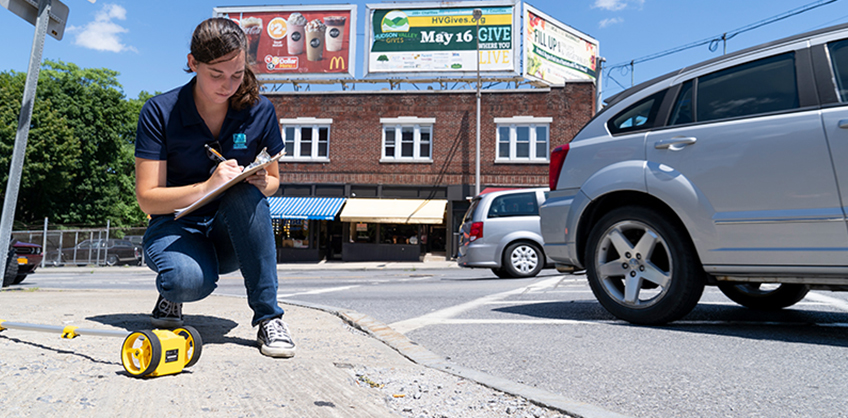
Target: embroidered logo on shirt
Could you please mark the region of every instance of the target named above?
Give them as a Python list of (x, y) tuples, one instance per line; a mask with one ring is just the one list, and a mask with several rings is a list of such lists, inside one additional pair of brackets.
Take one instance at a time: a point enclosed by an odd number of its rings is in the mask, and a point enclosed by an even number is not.
[(234, 149), (247, 149), (246, 140), (246, 135), (243, 133), (234, 133), (233, 136)]

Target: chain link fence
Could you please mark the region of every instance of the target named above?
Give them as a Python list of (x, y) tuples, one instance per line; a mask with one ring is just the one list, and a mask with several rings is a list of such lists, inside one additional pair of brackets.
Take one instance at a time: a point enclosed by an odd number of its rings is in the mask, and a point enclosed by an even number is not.
[(79, 266), (144, 265), (142, 245), (142, 239), (146, 228), (111, 228), (108, 224), (101, 228), (72, 228), (61, 225), (49, 225), (46, 220), (44, 226), (41, 230), (32, 229), (28, 230), (12, 231), (12, 240), (41, 245), (43, 257), (40, 267)]

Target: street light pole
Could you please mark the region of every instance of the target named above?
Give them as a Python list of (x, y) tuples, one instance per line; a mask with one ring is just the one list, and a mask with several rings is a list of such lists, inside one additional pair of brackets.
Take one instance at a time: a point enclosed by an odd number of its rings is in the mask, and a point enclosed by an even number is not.
[(481, 138), (481, 98), (480, 59), (479, 54), (480, 50), (479, 33), (480, 20), (482, 16), (482, 9), (474, 9), (472, 14), (473, 18), (476, 22), (476, 32), (475, 37), (477, 46), (476, 47), (476, 68), (477, 74), (476, 97), (476, 159), (475, 182), (475, 196), (480, 194), (480, 165), (481, 154), (480, 150)]

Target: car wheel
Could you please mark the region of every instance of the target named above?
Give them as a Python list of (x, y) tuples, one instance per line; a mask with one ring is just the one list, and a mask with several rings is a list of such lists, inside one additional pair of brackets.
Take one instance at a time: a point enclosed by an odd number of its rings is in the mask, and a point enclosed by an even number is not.
[(609, 212), (591, 229), (586, 249), (585, 261), (588, 280), (596, 298), (612, 315), (629, 322), (639, 324), (663, 324), (683, 317), (695, 307), (703, 292), (706, 276), (702, 269), (693, 247), (684, 230), (649, 209), (642, 207), (624, 207)]
[(517, 242), (509, 245), (503, 253), (502, 270), (511, 277), (534, 277), (539, 273), (544, 265), (544, 258), (542, 252), (537, 245), (529, 242)]
[(16, 259), (16, 253), (13, 247), (8, 250), (7, 261), (4, 271), (4, 274), (2, 283), (2, 287), (7, 287), (11, 285), (14, 281), (17, 275), (17, 272), (19, 268)]
[(752, 309), (763, 310), (777, 310), (791, 306), (803, 299), (809, 291), (809, 286), (800, 284), (777, 284), (755, 283), (741, 283), (723, 282), (718, 284), (719, 289), (730, 299), (741, 305)]
[(118, 256), (114, 254), (109, 254), (105, 262), (107, 266), (113, 266), (117, 265), (119, 261)]
[(17, 275), (13, 281), (12, 284), (15, 285), (19, 284), (24, 281), (27, 276), (26, 274), (19, 274), (21, 275)]

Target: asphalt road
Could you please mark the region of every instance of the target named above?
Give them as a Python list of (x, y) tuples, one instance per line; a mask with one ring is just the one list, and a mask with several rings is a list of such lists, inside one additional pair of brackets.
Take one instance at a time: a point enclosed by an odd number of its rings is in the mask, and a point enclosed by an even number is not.
[[(487, 270), (446, 269), (368, 270), (281, 270), (279, 299), (310, 302), (358, 311), (385, 323), (421, 345), (461, 365), (560, 394), (633, 417), (753, 417), (787, 417), (791, 416), (842, 417), (848, 415), (848, 385), (845, 381), (848, 348), (848, 293), (811, 292), (803, 302), (781, 312), (763, 313), (743, 308), (726, 299), (716, 288), (708, 287), (697, 308), (682, 320), (663, 327), (634, 326), (614, 319), (596, 302), (583, 276), (561, 275), (550, 269), (533, 279), (499, 280)], [(93, 271), (75, 275), (35, 274), (22, 283), (26, 286), (73, 288), (151, 288), (153, 273), (119, 268)], [(222, 276), (217, 293), (244, 295), (240, 275)]]

